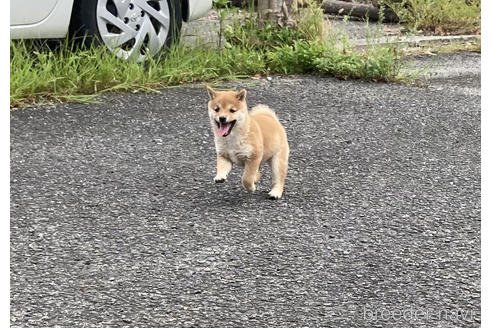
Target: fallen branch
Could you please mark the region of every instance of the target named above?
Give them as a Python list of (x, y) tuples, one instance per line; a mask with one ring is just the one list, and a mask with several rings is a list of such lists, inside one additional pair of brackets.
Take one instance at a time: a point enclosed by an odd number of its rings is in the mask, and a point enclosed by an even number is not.
[[(347, 15), (355, 17), (363, 18), (367, 18), (371, 21), (379, 21), (379, 9), (371, 5), (360, 3), (348, 2), (337, 0), (324, 0), (321, 6), (325, 13), (329, 14), (340, 15)], [(395, 22), (399, 19), (391, 12), (385, 10), (384, 20), (390, 22)]]

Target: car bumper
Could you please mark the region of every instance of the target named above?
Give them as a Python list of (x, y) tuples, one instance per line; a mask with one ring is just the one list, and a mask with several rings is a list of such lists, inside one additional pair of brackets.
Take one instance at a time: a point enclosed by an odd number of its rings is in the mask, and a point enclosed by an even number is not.
[(212, 0), (189, 0), (189, 5), (188, 16), (186, 20), (187, 22), (206, 16), (212, 7)]

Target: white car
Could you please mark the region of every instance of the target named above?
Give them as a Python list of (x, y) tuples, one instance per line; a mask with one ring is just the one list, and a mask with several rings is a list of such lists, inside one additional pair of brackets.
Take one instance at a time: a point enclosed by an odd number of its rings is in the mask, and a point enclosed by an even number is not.
[(63, 38), (67, 35), (84, 37), (83, 41), (87, 44), (93, 43), (103, 44), (120, 58), (127, 59), (144, 60), (147, 54), (155, 55), (178, 39), (182, 21), (187, 22), (202, 17), (208, 13), (212, 5), (212, 0), (64, 0), (10, 0), (10, 38), (15, 39), (28, 39), (41, 38), (46, 39)]

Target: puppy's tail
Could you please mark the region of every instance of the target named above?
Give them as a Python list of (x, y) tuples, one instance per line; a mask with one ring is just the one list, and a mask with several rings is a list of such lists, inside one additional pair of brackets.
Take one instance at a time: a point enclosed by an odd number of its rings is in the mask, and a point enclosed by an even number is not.
[(274, 110), (267, 106), (268, 105), (259, 104), (252, 108), (250, 112), (251, 115), (260, 114), (264, 114), (269, 115), (273, 117), (278, 120)]

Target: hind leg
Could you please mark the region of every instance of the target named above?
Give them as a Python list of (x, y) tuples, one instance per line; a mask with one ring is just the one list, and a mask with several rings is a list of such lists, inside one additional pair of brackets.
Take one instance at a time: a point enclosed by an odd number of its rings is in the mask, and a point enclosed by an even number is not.
[(245, 165), (245, 169), (242, 177), (242, 181), (244, 188), (250, 192), (254, 192), (256, 189), (255, 183), (256, 181), (257, 176), (258, 178), (259, 167), (261, 163), (261, 156), (257, 156), (246, 161)]
[(273, 185), (272, 189), (269, 193), (269, 199), (277, 199), (281, 198), (282, 194), (283, 194), (284, 184), (287, 172), (288, 162), (288, 150), (284, 150), (279, 153), (273, 156), (270, 162), (272, 173), (272, 179)]

